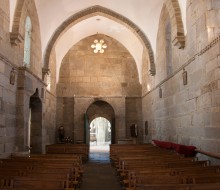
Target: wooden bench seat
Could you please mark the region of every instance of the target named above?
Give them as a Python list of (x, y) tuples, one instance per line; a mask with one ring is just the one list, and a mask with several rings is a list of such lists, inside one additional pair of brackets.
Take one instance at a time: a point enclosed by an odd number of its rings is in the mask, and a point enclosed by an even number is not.
[(40, 178), (22, 177), (13, 177), (15, 178), (10, 178), (2, 180), (1, 181), (1, 188), (7, 188), (11, 189), (16, 188), (28, 188), (32, 189), (32, 187), (37, 188), (46, 189), (50, 189), (52, 188), (57, 189), (74, 188), (75, 184), (68, 180), (62, 179), (57, 179), (59, 178), (54, 179), (48, 178)]
[(83, 161), (86, 162), (88, 160), (89, 154), (89, 146), (86, 144), (72, 144), (68, 143), (66, 144), (58, 144), (46, 145), (46, 153), (49, 154), (74, 154), (79, 155), (81, 156)]
[(14, 157), (7, 159), (0, 159), (0, 173), (1, 189), (29, 189), (36, 190), (40, 189), (55, 190), (74, 189), (80, 185), (82, 177), (83, 171), (82, 164), (82, 160), (81, 156), (75, 155), (71, 155), (67, 154), (66, 156), (54, 154), (54, 158), (51, 154), (47, 155), (33, 155), (30, 157), (22, 157), (20, 158)]
[[(210, 184), (210, 190), (212, 189), (215, 190), (220, 189), (219, 185), (220, 183), (220, 166), (210, 166), (209, 161), (199, 161), (193, 158), (186, 158), (171, 151), (163, 149), (163, 150), (149, 146), (144, 149), (143, 146), (138, 150), (139, 146), (135, 151), (135, 146), (133, 145), (129, 147), (128, 145), (124, 146), (124, 147), (120, 145), (118, 149), (116, 144), (112, 149), (112, 162), (114, 167), (115, 167), (122, 185), (126, 190), (195, 190), (208, 190)], [(205, 183), (205, 186), (201, 185)]]
[[(220, 188), (220, 183), (217, 183), (213, 184), (148, 184), (150, 185), (146, 184), (140, 186), (135, 189), (148, 190), (219, 190)], [(127, 188), (127, 190), (134, 190), (134, 188)]]

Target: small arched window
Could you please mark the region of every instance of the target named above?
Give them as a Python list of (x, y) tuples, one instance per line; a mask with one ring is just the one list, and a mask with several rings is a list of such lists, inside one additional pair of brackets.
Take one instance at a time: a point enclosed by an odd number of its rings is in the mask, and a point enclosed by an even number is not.
[(24, 48), (24, 66), (25, 66), (29, 67), (30, 65), (30, 61), (31, 45), (31, 33), (32, 27), (31, 20), (29, 16), (27, 16), (25, 22), (25, 33)]
[(47, 90), (51, 91), (50, 90), (51, 88), (51, 74), (52, 73), (48, 72), (47, 77)]

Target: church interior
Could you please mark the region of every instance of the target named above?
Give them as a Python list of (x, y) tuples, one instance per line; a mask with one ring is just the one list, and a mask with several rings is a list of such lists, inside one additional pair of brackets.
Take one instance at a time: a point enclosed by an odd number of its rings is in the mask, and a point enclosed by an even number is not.
[[(88, 154), (88, 147), (104, 144), (111, 147), (109, 151), (111, 161), (118, 167), (117, 153), (137, 151), (132, 153), (139, 155), (138, 149), (143, 151), (143, 145), (151, 155), (157, 154), (152, 150), (159, 146), (168, 149), (172, 148), (179, 151), (183, 148), (193, 148), (200, 165), (203, 159), (208, 161), (210, 165), (218, 165), (220, 157), (220, 0), (83, 0), (79, 1), (71, 0), (0, 0), (0, 159), (7, 159), (13, 155), (17, 157), (33, 154), (57, 153), (64, 150), (61, 146), (80, 146), (88, 145), (86, 150)], [(132, 181), (127, 184), (122, 173), (118, 172), (123, 188), (127, 190), (184, 190), (220, 189), (220, 173), (216, 178), (218, 185), (201, 185), (197, 187), (157, 186), (144, 185), (135, 187)], [(0, 187), (7, 189), (5, 179), (1, 181)], [(71, 159), (63, 156), (64, 162)], [(87, 156), (83, 162), (89, 161)], [(81, 171), (77, 169), (79, 177)], [(168, 161), (167, 155), (163, 158)], [(80, 188), (75, 186), (71, 189)], [(0, 180), (2, 175), (0, 171)]]

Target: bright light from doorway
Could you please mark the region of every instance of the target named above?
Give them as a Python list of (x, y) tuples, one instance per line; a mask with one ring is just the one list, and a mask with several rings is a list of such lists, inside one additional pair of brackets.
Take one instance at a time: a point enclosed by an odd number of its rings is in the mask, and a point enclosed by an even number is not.
[(101, 149), (107, 146), (108, 148), (111, 141), (111, 126), (110, 122), (106, 119), (102, 117), (97, 117), (91, 122), (90, 127), (90, 147), (99, 147), (99, 149)]

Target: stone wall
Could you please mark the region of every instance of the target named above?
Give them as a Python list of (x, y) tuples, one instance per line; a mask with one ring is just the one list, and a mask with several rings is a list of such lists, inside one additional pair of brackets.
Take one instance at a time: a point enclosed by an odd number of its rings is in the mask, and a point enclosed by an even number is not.
[(12, 68), (10, 64), (5, 62), (0, 59), (0, 157), (2, 157), (6, 156), (11, 152), (13, 151), (15, 140), (16, 133), (15, 129), (16, 125), (16, 81), (14, 85), (10, 84), (10, 73)]
[[(99, 34), (85, 38), (71, 48), (62, 61), (58, 84), (56, 84), (56, 53), (53, 48), (49, 57), (49, 70), (43, 71), (46, 77), (42, 79), (42, 59), (40, 29), (36, 7), (33, 0), (18, 0), (12, 31), (9, 33), (9, 0), (1, 0), (0, 7), (0, 157), (4, 157), (16, 150), (24, 150), (27, 143), (27, 130), (29, 125), (30, 101), (36, 94), (42, 104), (42, 111), (39, 116), (41, 149), (45, 152), (44, 145), (54, 143), (57, 139), (57, 128), (63, 124), (67, 135), (73, 138), (75, 142), (84, 140), (84, 115), (95, 101), (103, 101), (110, 105), (114, 111), (115, 133), (115, 141), (130, 137), (129, 126), (134, 123), (138, 123), (139, 131), (138, 142), (148, 142), (152, 139), (171, 141), (187, 145), (193, 145), (210, 152), (219, 153), (220, 125), (220, 40), (219, 29), (220, 23), (220, 5), (219, 0), (187, 0), (187, 29), (184, 41), (179, 50), (175, 43), (175, 31), (182, 31), (178, 24), (179, 20), (173, 22), (169, 8), (170, 1), (166, 1), (161, 12), (157, 38), (157, 46), (155, 58), (156, 76), (149, 75), (150, 63), (149, 56), (146, 49), (143, 50), (142, 84), (140, 84), (136, 63), (126, 48), (116, 41), (108, 36)], [(27, 15), (31, 18), (33, 28), (32, 32), (31, 61), (30, 67), (23, 67), (24, 45), (24, 25)], [(94, 54), (90, 46), (95, 40), (103, 38), (108, 46), (104, 54)], [(149, 123), (149, 133), (145, 134), (145, 121)], [(187, 82), (183, 84), (183, 72), (187, 72)], [(94, 110), (97, 116), (102, 115), (98, 110)], [(50, 86), (47, 80), (50, 74)], [(15, 77), (13, 82), (12, 79), (14, 73)]]
[(0, 157), (4, 157), (9, 155), (13, 151), (15, 142), (16, 133), (15, 129), (16, 125), (16, 83), (17, 85), (16, 78), (15, 76), (15, 81), (14, 85), (10, 83), (10, 74), (14, 65), (13, 63), (9, 61), (9, 57), (10, 56), (6, 57), (7, 53), (10, 51), (9, 36), (9, 1), (5, 0), (2, 0), (0, 4)]
[(56, 121), (62, 121), (58, 119), (61, 116), (59, 112), (56, 112), (57, 108), (59, 110), (62, 106), (61, 107), (58, 103), (57, 105), (56, 88), (56, 55), (54, 49), (53, 50), (51, 53), (50, 58), (49, 70), (44, 71), (43, 76), (44, 74), (44, 81), (47, 85), (46, 90), (46, 95), (45, 106), (46, 104), (44, 116), (44, 121), (46, 132), (45, 140), (44, 144), (52, 144), (56, 142), (57, 142), (57, 129), (59, 126), (59, 122)]
[[(173, 68), (171, 76), (167, 76), (165, 69), (166, 51), (163, 50), (166, 46), (166, 40), (157, 40), (157, 52), (155, 84), (151, 83), (151, 91), (145, 90), (142, 102), (143, 121), (149, 121), (150, 131), (149, 135), (145, 137), (146, 142), (152, 139), (156, 139), (170, 141), (188, 145), (193, 145), (200, 149), (211, 152), (220, 153), (219, 146), (220, 135), (219, 131), (220, 122), (219, 118), (220, 114), (220, 105), (219, 101), (220, 97), (220, 72), (219, 55), (220, 41), (219, 32), (220, 20), (213, 16), (219, 15), (219, 5), (218, 1), (204, 1), (200, 0), (196, 1), (188, 1), (187, 8), (187, 28), (186, 45), (185, 49), (180, 50), (175, 47), (172, 48), (172, 64)], [(163, 8), (160, 20), (160, 26), (158, 32), (158, 39), (161, 38), (165, 39), (166, 28), (163, 26), (168, 16)], [(183, 75), (184, 69), (187, 73), (187, 84), (183, 85)], [(162, 97), (160, 97), (159, 92), (160, 87), (162, 90)]]
[(137, 124), (138, 130), (138, 136), (137, 140), (140, 144), (141, 143), (143, 142), (143, 138), (142, 115), (142, 103), (141, 98), (126, 98), (126, 136), (127, 138), (131, 138), (130, 127), (133, 124)]
[(115, 141), (117, 142), (118, 139), (126, 138), (126, 127), (125, 113), (126, 115), (125, 108), (125, 98), (121, 97), (98, 98), (88, 97), (76, 97), (69, 98), (71, 97), (61, 97), (57, 98), (57, 131), (59, 126), (63, 125), (65, 129), (65, 135), (70, 137), (76, 142), (80, 141), (84, 141), (84, 134), (85, 114), (89, 108), (93, 103), (97, 101), (101, 101), (105, 102), (113, 108), (114, 112), (114, 117), (113, 119), (112, 113), (113, 112), (109, 113), (109, 109), (105, 109), (105, 106), (101, 108), (103, 112), (102, 115), (99, 110), (100, 108), (95, 109), (92, 115), (88, 113), (89, 118), (89, 125), (93, 119), (100, 116), (105, 117), (110, 120), (110, 123), (112, 123), (111, 119), (115, 120)]
[[(56, 116), (57, 114), (56, 121), (56, 127), (57, 125), (56, 134), (56, 138), (58, 137), (57, 131), (60, 126), (63, 126), (65, 130), (65, 137), (69, 137), (74, 140), (74, 110), (75, 102), (74, 97), (60, 97), (58, 98), (57, 99), (57, 104), (56, 111), (57, 109)], [(58, 142), (59, 142), (58, 138), (57, 141)]]
[[(41, 113), (40, 111), (39, 114), (39, 122), (38, 124), (41, 131), (42, 137), (40, 138), (44, 139), (45, 137), (45, 132), (44, 120), (43, 116), (45, 112), (45, 85), (43, 81), (32, 73), (30, 70), (25, 67), (21, 67), (18, 69), (17, 86), (16, 107), (17, 110), (16, 115), (16, 146), (18, 150), (23, 151), (27, 145), (28, 146), (29, 146), (28, 139), (28, 132), (30, 123), (29, 118), (30, 120), (30, 111), (31, 97), (35, 97), (39, 98), (42, 105)], [(44, 148), (44, 146), (42, 143), (42, 148)]]
[[(79, 42), (71, 48), (64, 58), (61, 66), (59, 80), (57, 88), (57, 96), (67, 97), (80, 96), (94, 96), (98, 97), (103, 96), (140, 96), (141, 92), (141, 86), (138, 79), (138, 74), (136, 65), (134, 60), (127, 50), (120, 44), (115, 40), (107, 36), (104, 36), (99, 34), (87, 38)], [(93, 43), (94, 39), (100, 39), (103, 38), (105, 42), (108, 46), (104, 54), (96, 53), (98, 54), (93, 53), (93, 49), (89, 46)]]
[[(73, 46), (64, 58), (62, 62), (57, 90), (58, 99), (57, 104), (58, 125), (65, 125), (65, 126), (71, 135), (74, 130), (74, 141), (83, 140), (84, 136), (84, 114), (88, 108), (97, 98), (103, 100), (107, 99), (110, 104), (114, 109), (115, 113), (115, 121), (116, 139), (125, 138), (127, 137), (126, 131), (126, 127), (131, 121), (136, 123), (141, 117), (132, 117), (131, 119), (126, 120), (126, 109), (132, 112), (136, 112), (136, 109), (141, 110), (141, 104), (137, 104), (136, 108), (132, 108), (134, 104), (129, 104), (126, 106), (125, 96), (132, 97), (136, 97), (141, 95), (141, 86), (138, 79), (138, 74), (135, 62), (127, 50), (119, 43), (110, 37), (99, 34), (87, 38), (79, 42)], [(98, 53), (96, 55), (88, 44), (92, 44), (95, 39), (100, 39), (103, 38), (108, 47), (103, 54)], [(64, 104), (65, 101), (72, 102), (72, 98), (75, 99), (74, 104)], [(67, 115), (65, 109), (72, 112)], [(73, 117), (74, 119), (74, 125), (72, 125)], [(141, 112), (137, 112), (139, 116)], [(68, 123), (67, 121), (72, 121)]]
[(52, 144), (56, 142), (56, 122), (56, 118), (60, 115), (56, 115), (57, 100), (55, 95), (51, 93), (48, 91), (46, 91), (45, 96), (45, 111), (43, 121), (44, 121), (45, 131), (44, 136), (45, 136), (43, 145), (44, 144)]
[[(42, 68), (41, 61), (41, 45), (39, 24), (36, 7), (34, 1), (28, 0), (23, 1), (19, 0), (17, 2), (17, 7), (15, 11), (15, 15), (12, 32), (9, 31), (9, 23), (10, 19), (9, 8), (9, 1), (5, 0), (2, 0), (0, 4), (0, 78), (0, 96), (1, 108), (0, 115), (1, 119), (0, 136), (0, 157), (8, 156), (13, 151), (24, 151), (27, 144), (27, 133), (30, 98), (37, 90), (44, 106), (45, 90), (45, 85), (41, 79), (42, 74), (41, 69)], [(27, 16), (31, 18), (33, 28), (31, 32), (32, 37), (31, 40), (31, 62), (30, 67), (27, 68), (23, 67), (24, 45), (24, 24)], [(43, 114), (45, 108), (43, 105), (42, 114)], [(45, 121), (41, 121), (42, 125)], [(43, 130), (42, 126), (42, 134), (44, 134)], [(46, 138), (42, 135), (42, 139)]]
[(103, 101), (107, 103), (113, 108), (115, 115), (115, 142), (119, 141), (117, 140), (126, 138), (126, 128), (125, 121), (126, 123), (125, 116), (126, 112), (125, 111), (125, 98), (121, 97), (95, 98), (77, 97), (75, 98), (74, 115), (74, 137), (75, 141), (79, 140), (83, 140), (84, 136), (84, 115), (87, 111), (88, 108), (96, 101)]

